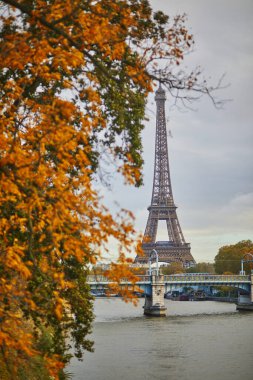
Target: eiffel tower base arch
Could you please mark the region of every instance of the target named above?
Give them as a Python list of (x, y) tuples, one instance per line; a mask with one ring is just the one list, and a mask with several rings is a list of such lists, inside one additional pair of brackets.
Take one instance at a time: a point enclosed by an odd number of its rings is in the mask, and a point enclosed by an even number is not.
[(142, 243), (142, 249), (145, 255), (136, 257), (135, 262), (141, 264), (146, 264), (151, 252), (155, 249), (158, 254), (159, 262), (163, 262), (171, 264), (176, 262), (181, 263), (184, 268), (188, 268), (195, 265), (195, 261), (192, 255), (191, 256), (191, 251), (190, 244), (186, 243), (178, 246), (172, 243), (168, 242), (158, 242), (154, 243)]

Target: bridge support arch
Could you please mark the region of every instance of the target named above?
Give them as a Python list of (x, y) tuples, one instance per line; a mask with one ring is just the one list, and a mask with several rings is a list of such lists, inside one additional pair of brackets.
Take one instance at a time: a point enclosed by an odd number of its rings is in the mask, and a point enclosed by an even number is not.
[[(164, 280), (164, 276), (160, 274), (158, 264), (158, 255), (156, 250), (152, 250), (149, 259), (149, 274), (151, 278), (151, 294), (145, 296), (144, 315), (161, 317), (166, 315), (166, 308), (164, 302), (165, 285)], [(156, 269), (152, 271), (151, 266), (151, 262), (154, 255), (156, 259)]]

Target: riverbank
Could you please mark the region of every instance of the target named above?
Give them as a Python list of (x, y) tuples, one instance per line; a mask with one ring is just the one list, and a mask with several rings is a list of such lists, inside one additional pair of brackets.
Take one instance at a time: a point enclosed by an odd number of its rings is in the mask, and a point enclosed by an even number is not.
[(217, 297), (209, 296), (208, 295), (207, 300), (219, 302), (223, 302), (234, 303), (236, 304), (238, 301), (238, 297)]

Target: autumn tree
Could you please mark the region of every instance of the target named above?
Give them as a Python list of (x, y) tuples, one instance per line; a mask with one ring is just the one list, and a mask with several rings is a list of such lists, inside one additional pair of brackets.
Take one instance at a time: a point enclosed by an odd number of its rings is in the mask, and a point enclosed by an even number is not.
[[(0, 349), (11, 373), (10, 378), (15, 379), (19, 362), (39, 353), (43, 356), (50, 374), (56, 379), (67, 361), (66, 335), (70, 336), (75, 346), (75, 355), (81, 359), (83, 350), (92, 350), (92, 343), (86, 338), (92, 323), (92, 302), (86, 282), (88, 264), (94, 264), (107, 248), (108, 239), (112, 237), (118, 240), (119, 261), (108, 274), (116, 282), (124, 275), (134, 282), (136, 278), (129, 270), (125, 254), (131, 250), (136, 239), (131, 214), (124, 210), (115, 217), (106, 209), (93, 183), (99, 179), (100, 164), (104, 154), (111, 157), (118, 171), (123, 174), (127, 182), (139, 186), (142, 182), (142, 155), (141, 134), (147, 97), (154, 87), (155, 80), (159, 79), (176, 99), (186, 101), (207, 93), (215, 102), (211, 92), (215, 87), (208, 88), (198, 69), (188, 73), (179, 68), (185, 54), (191, 50), (193, 39), (186, 29), (184, 16), (169, 17), (160, 12), (153, 13), (147, 0), (98, 1), (84, 0), (6, 0), (0, 1), (1, 13), (0, 50), (1, 54), (0, 71), (1, 116), (0, 127), (0, 166), (1, 186), (0, 209), (1, 213), (0, 228)], [(51, 328), (52, 342), (50, 349), (45, 353), (34, 343), (46, 327)], [(28, 330), (25, 321), (34, 327)], [(12, 370), (11, 359), (16, 364)]]
[[(235, 274), (239, 274), (241, 267), (241, 261), (246, 253), (253, 253), (253, 242), (250, 240), (244, 240), (232, 245), (224, 246), (220, 248), (218, 253), (215, 257), (215, 270), (217, 274), (222, 274), (226, 272)], [(248, 274), (251, 268), (250, 264), (244, 264), (244, 268)]]

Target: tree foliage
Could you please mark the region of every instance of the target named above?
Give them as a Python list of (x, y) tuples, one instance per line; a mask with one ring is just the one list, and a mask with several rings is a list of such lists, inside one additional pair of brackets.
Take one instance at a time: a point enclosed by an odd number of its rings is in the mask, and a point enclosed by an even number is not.
[(202, 262), (198, 263), (193, 267), (187, 269), (186, 272), (189, 273), (208, 273), (213, 274), (215, 272), (214, 269), (214, 265), (211, 263)]
[[(250, 240), (244, 240), (232, 245), (224, 246), (220, 248), (218, 253), (215, 257), (215, 265), (214, 263), (216, 273), (221, 274), (227, 272), (235, 274), (239, 273), (241, 269), (241, 261), (244, 255), (248, 253), (253, 253), (253, 242)], [(244, 268), (248, 274), (252, 266), (249, 264), (244, 264)]]
[[(92, 302), (86, 282), (87, 268), (96, 261), (107, 248), (108, 239), (112, 237), (118, 240), (119, 261), (108, 274), (116, 282), (123, 276), (128, 276), (134, 283), (137, 279), (129, 270), (125, 252), (130, 251), (136, 238), (131, 216), (125, 209), (115, 217), (105, 207), (93, 184), (99, 177), (99, 166), (104, 153), (111, 155), (117, 170), (123, 174), (127, 182), (137, 185), (141, 185), (142, 149), (140, 134), (143, 128), (144, 110), (148, 93), (153, 90), (153, 83), (157, 76), (178, 99), (181, 90), (188, 90), (190, 94), (211, 94), (205, 83), (200, 81), (199, 71), (186, 73), (177, 67), (191, 48), (193, 41), (184, 24), (185, 16), (176, 16), (173, 20), (161, 12), (153, 13), (147, 0), (97, 0), (7, 0), (0, 1), (1, 13), (0, 50), (1, 54), (0, 69), (1, 118), (0, 125), (0, 174), (1, 178), (0, 219), (0, 345), (4, 358), (17, 357), (16, 362), (39, 353), (43, 354), (51, 375), (56, 379), (66, 360), (66, 334), (74, 341), (76, 356), (81, 357), (84, 349), (91, 350), (93, 345), (86, 337), (90, 330), (92, 319)], [(41, 352), (34, 343), (45, 326), (50, 328), (52, 335), (52, 345), (48, 353)], [(35, 327), (29, 330), (24, 327), (24, 318)], [(183, 91), (181, 99), (191, 99), (192, 95), (185, 96)]]
[(184, 267), (183, 269), (182, 263), (178, 262), (172, 262), (171, 264), (167, 266), (161, 267), (161, 270), (164, 275), (181, 274), (185, 272)]

